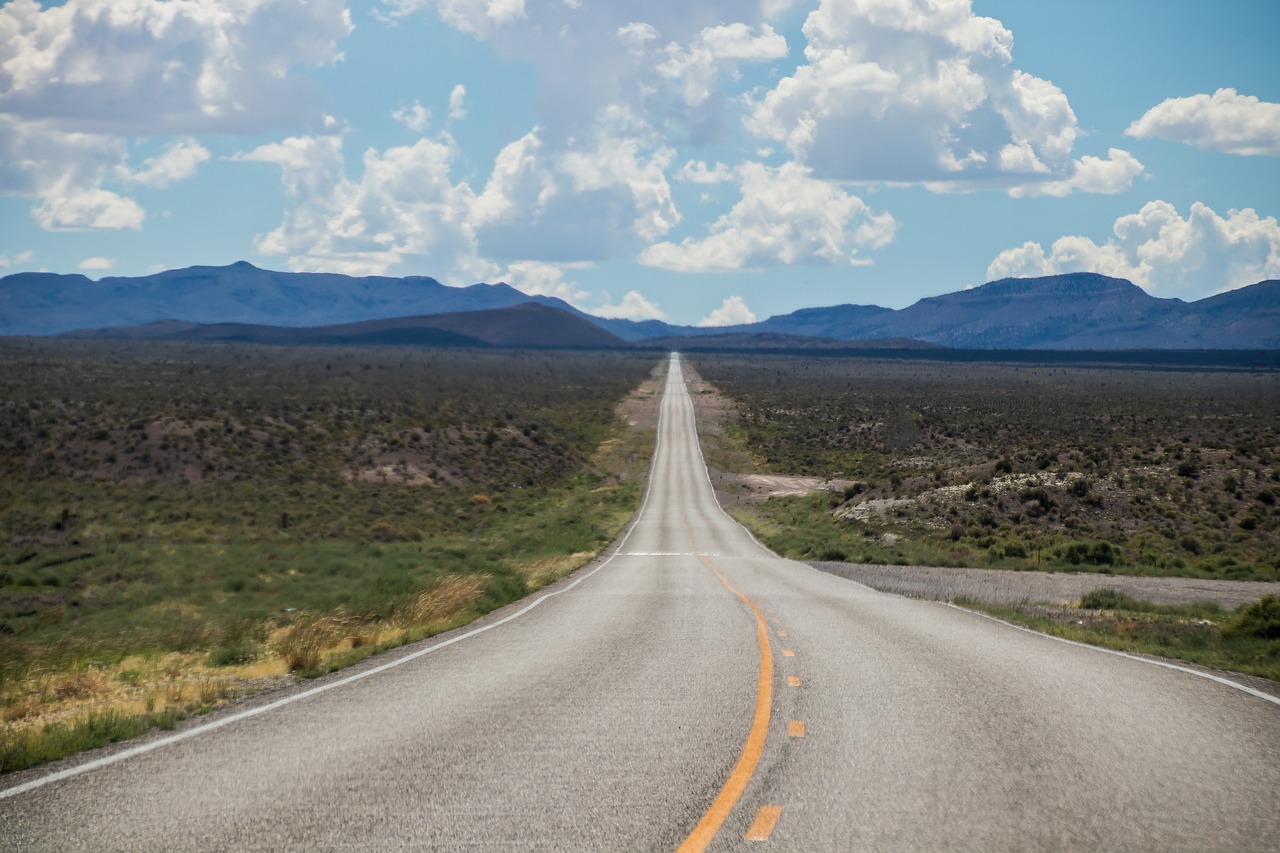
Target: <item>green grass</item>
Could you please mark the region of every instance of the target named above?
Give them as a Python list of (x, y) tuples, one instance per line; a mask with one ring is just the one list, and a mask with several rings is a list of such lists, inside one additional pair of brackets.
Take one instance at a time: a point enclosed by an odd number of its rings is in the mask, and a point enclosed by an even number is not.
[(1214, 602), (1167, 606), (1138, 599), (1103, 587), (1085, 595), (1079, 608), (1026, 604), (1005, 607), (968, 599), (957, 599), (955, 603), (1047, 634), (1110, 649), (1175, 659), (1214, 669), (1239, 672), (1280, 681), (1280, 599), (1270, 596), (1227, 614)]
[[(741, 518), (783, 554), (808, 559), (1272, 581), (1280, 579), (1280, 406), (1273, 374), (1075, 367), (1057, 364), (968, 364), (858, 358), (696, 354), (690, 357), (701, 376), (732, 399), (734, 412), (707, 430), (709, 463), (722, 471), (830, 478), (853, 483), (841, 493), (740, 505)], [(852, 511), (870, 501), (896, 501), (884, 511), (859, 519)]]
[(0, 732), (0, 773), (14, 772), (64, 757), (70, 754), (133, 738), (154, 728), (171, 729), (184, 715), (173, 712), (142, 714), (123, 714), (110, 712), (85, 714), (71, 723), (54, 723), (35, 731), (25, 730)]
[[(636, 507), (654, 431), (629, 428), (616, 406), (654, 370), (654, 358), (618, 353), (491, 352), (20, 341), (0, 341), (0, 719), (4, 724), (5, 770), (117, 739), (220, 701), (181, 695), (182, 680), (282, 659), (300, 677), (334, 670), (386, 649), (464, 624), (567, 572), (612, 541)], [(148, 688), (180, 697), (140, 714), (100, 708), (99, 694), (130, 688), (135, 698)], [(65, 703), (63, 694), (87, 705), (76, 721), (38, 722)], [(92, 690), (76, 685), (93, 674)]]

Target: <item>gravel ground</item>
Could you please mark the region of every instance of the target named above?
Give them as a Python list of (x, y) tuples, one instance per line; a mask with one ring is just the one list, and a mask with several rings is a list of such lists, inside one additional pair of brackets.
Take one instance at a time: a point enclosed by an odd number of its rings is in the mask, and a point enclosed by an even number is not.
[(853, 580), (878, 590), (916, 598), (953, 599), (961, 596), (990, 604), (1008, 604), (1026, 601), (1068, 603), (1079, 600), (1086, 592), (1102, 587), (1112, 588), (1137, 598), (1163, 604), (1175, 604), (1212, 600), (1231, 610), (1267, 594), (1280, 595), (1280, 583), (1157, 577), (1112, 576), (1093, 573), (1054, 573), (962, 568), (947, 568), (869, 565), (814, 561), (809, 564), (823, 571)]

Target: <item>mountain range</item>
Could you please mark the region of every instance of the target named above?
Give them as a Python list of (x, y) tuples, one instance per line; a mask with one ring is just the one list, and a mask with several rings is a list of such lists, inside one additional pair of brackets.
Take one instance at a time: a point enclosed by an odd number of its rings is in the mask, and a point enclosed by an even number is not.
[[(95, 281), (84, 276), (26, 272), (0, 277), (0, 335), (155, 338), (289, 342), (416, 342), (442, 345), (609, 346), (645, 341), (667, 344), (697, 335), (700, 346), (832, 347), (834, 342), (892, 342), (895, 346), (928, 344), (955, 348), (1094, 350), (1153, 349), (1280, 349), (1280, 281), (1267, 281), (1193, 302), (1153, 297), (1129, 281), (1088, 273), (996, 281), (967, 290), (923, 299), (899, 311), (869, 304), (808, 308), (747, 325), (708, 328), (595, 317), (553, 297), (527, 295), (503, 283), (450, 287), (428, 277), (351, 277), (337, 274), (276, 272), (241, 262), (222, 267), (198, 266), (139, 277), (108, 277)], [(544, 310), (506, 310), (531, 304)]]

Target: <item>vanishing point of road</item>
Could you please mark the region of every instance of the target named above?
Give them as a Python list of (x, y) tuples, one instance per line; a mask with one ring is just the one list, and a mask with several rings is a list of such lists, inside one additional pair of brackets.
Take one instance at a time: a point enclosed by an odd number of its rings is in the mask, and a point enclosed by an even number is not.
[(941, 604), (894, 597), (774, 556), (718, 508), (706, 474), (679, 357), (673, 356), (662, 403), (659, 436), (648, 492), (637, 518), (605, 560), (463, 629), (372, 659), (353, 669), (205, 717), (185, 727), (0, 779), (0, 850), (788, 850), (1280, 850), (1280, 703), (1270, 696), (1182, 670), (1054, 640)]

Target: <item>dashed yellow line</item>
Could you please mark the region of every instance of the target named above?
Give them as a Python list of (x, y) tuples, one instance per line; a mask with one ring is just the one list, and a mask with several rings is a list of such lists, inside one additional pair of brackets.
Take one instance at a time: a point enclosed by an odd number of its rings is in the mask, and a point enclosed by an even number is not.
[(781, 654), (785, 657), (794, 657), (797, 653), (793, 650), (783, 650)]
[(768, 841), (782, 813), (782, 807), (775, 805), (762, 805), (758, 811), (752, 823), (744, 836), (745, 841)]
[(756, 704), (753, 721), (739, 759), (713, 803), (678, 849), (678, 853), (701, 853), (712, 840), (740, 798), (756, 768), (762, 754), (769, 725), (772, 700), (773, 660), (765, 619), (757, 606), (745, 595), (732, 587), (712, 560), (702, 555), (703, 562), (712, 570), (723, 585), (751, 608), (756, 620), (760, 663)]
[(788, 733), (790, 737), (800, 738), (806, 736), (806, 730), (804, 721), (792, 720), (789, 724)]
[(788, 685), (794, 687), (800, 686), (801, 682), (800, 677), (796, 676), (788, 676), (787, 679)]

